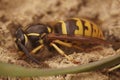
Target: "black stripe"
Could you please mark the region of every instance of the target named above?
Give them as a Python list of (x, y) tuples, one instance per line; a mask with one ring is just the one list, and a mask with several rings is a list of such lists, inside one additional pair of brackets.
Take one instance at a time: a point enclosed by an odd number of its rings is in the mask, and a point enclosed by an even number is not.
[(91, 22), (91, 38), (93, 35), (93, 24)]
[(88, 28), (89, 27), (85, 26), (85, 21), (81, 20), (83, 28), (83, 36), (85, 36), (85, 30), (88, 30)]
[(66, 21), (65, 21), (67, 32), (67, 34), (72, 35), (74, 35), (75, 30), (78, 29), (79, 29), (76, 24), (77, 20), (68, 20)]
[(97, 37), (99, 37), (99, 34), (100, 32), (98, 28), (98, 32)]
[(61, 34), (62, 34), (62, 23), (59, 22), (55, 24), (54, 29), (54, 33)]

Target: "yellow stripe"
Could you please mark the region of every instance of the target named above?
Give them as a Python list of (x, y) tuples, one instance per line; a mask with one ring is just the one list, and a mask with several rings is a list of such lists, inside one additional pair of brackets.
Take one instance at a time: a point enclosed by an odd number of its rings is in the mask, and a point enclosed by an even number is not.
[(91, 34), (92, 31), (90, 22), (86, 20), (85, 22), (85, 26), (89, 29), (87, 30), (85, 30), (85, 35), (87, 36), (91, 36), (92, 32)]
[[(99, 28), (99, 38), (105, 40), (105, 36), (104, 38), (103, 33)], [(101, 36), (100, 37), (100, 35), (101, 35)]]
[(34, 54), (39, 50), (45, 46), (42, 44), (38, 46), (31, 51), (31, 54)]
[(41, 38), (45, 36), (46, 34), (47, 33), (42, 33), (41, 36)]
[(51, 32), (51, 28), (49, 27), (47, 27), (49, 34)]
[(63, 34), (67, 34), (67, 32), (66, 25), (64, 21), (58, 21), (62, 24), (61, 28), (62, 26), (62, 32)]
[(40, 36), (40, 34), (36, 33), (31, 33), (27, 34), (27, 36)]
[(41, 38), (39, 41), (40, 44), (43, 44), (43, 40)]
[(27, 36), (24, 34), (25, 42), (25, 46), (27, 44), (28, 40)]
[(76, 24), (78, 28), (78, 30), (75, 30), (74, 34), (84, 35), (83, 34), (83, 29), (82, 24), (79, 18), (72, 18), (73, 20), (77, 20)]
[(97, 37), (98, 31), (98, 27), (94, 25), (93, 28), (93, 32), (92, 37)]

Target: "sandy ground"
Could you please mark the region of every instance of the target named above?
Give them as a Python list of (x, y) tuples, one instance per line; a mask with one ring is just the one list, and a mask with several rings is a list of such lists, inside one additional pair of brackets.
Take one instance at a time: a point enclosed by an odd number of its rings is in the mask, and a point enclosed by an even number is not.
[[(16, 32), (14, 31), (20, 24), (24, 29), (28, 24), (37, 23), (44, 23), (56, 21), (60, 20), (64, 20), (68, 18), (76, 17), (81, 18), (86, 18), (91, 20), (97, 24), (101, 27), (105, 35), (106, 39), (112, 42), (116, 42), (118, 44), (114, 44), (113, 47), (102, 47), (103, 49), (99, 51), (93, 51), (88, 53), (84, 52), (78, 53), (75, 52), (69, 55), (75, 58), (73, 59), (80, 61), (82, 65), (83, 64), (84, 64), (95, 61), (120, 53), (120, 0), (33, 0), (6, 0), (0, 0), (0, 61), (5, 62), (17, 64), (24, 66), (31, 67), (46, 68), (58, 68), (72, 66), (78, 66), (68, 61), (63, 57), (59, 55), (56, 55), (50, 58), (44, 59), (46, 60), (41, 61), (41, 65), (38, 65), (28, 60), (24, 61), (26, 60), (21, 59), (19, 55), (18, 54), (18, 50), (15, 46), (14, 39), (14, 37), (10, 34)], [(119, 80), (120, 76), (120, 74), (119, 70), (110, 73), (103, 71), (105, 70), (101, 71), (96, 71), (90, 72), (75, 74), (71, 74), (56, 76), (47, 77), (27, 78), (9, 78), (1, 77), (0, 80), (17, 80), (15, 79), (22, 80), (72, 80)], [(49, 54), (50, 52), (46, 51), (48, 52), (44, 52)], [(56, 52), (51, 53), (52, 54)]]

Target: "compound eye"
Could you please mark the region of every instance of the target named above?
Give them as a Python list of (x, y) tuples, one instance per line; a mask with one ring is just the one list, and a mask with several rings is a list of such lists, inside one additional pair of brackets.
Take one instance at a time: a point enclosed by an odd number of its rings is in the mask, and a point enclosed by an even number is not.
[(16, 39), (21, 41), (23, 43), (25, 39), (24, 37), (24, 33), (22, 29), (21, 28), (18, 28), (17, 32), (16, 30)]

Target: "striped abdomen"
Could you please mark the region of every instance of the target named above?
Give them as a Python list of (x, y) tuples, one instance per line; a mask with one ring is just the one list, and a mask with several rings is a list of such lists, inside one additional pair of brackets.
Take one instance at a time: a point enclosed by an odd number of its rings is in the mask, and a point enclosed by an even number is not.
[(94, 37), (102, 39), (104, 39), (103, 33), (102, 32), (100, 28), (98, 27), (92, 22), (85, 19), (74, 18), (64, 21), (59, 21), (59, 22), (55, 24), (54, 29), (54, 33), (61, 34), (74, 35), (78, 35), (85, 36)]

